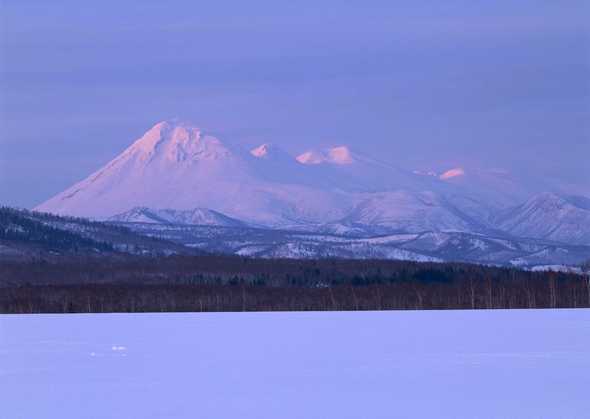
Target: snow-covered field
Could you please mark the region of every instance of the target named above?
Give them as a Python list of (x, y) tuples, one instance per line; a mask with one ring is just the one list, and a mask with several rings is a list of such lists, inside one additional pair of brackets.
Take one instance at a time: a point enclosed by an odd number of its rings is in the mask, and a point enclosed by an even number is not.
[(590, 310), (468, 311), (276, 313), (60, 315), (0, 316), (0, 418), (168, 418), (256, 418), (352, 418), (576, 418), (589, 417), (590, 361)]

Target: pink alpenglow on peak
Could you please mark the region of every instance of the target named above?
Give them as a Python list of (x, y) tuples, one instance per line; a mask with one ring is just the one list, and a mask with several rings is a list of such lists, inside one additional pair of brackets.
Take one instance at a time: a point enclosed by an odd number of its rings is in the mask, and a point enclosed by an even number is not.
[(354, 161), (352, 154), (348, 147), (344, 146), (340, 146), (322, 151), (311, 150), (297, 156), (296, 160), (301, 164), (312, 165), (326, 163), (338, 165), (345, 165), (352, 164)]
[(344, 146), (340, 146), (330, 149), (328, 152), (329, 162), (342, 165), (351, 164), (355, 161), (354, 160), (350, 151), (348, 147)]
[(325, 162), (325, 157), (322, 153), (312, 150), (304, 153), (296, 157), (296, 159), (299, 163), (309, 165), (321, 164), (321, 163)]
[(326, 159), (323, 154), (313, 150), (309, 150), (311, 151), (306, 151), (305, 153), (298, 155), (296, 159), (299, 163), (304, 164), (318, 164), (322, 163), (326, 161)]
[(131, 146), (136, 150), (142, 150), (146, 152), (151, 152), (164, 141), (167, 140), (171, 142), (179, 143), (199, 140), (201, 136), (201, 130), (197, 127), (184, 123), (180, 123), (167, 121), (163, 121), (156, 124), (151, 128)]
[(263, 144), (255, 148), (250, 151), (251, 155), (258, 158), (267, 158), (273, 147), (269, 144)]
[(441, 174), (439, 177), (442, 180), (446, 180), (458, 177), (464, 176), (465, 172), (463, 168), (453, 168)]

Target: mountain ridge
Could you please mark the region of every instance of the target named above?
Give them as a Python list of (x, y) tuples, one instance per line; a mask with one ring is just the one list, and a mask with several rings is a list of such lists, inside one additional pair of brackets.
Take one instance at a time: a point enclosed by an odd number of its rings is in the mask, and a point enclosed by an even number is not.
[[(356, 152), (344, 145), (292, 156), (270, 142), (249, 150), (242, 150), (189, 123), (164, 120), (155, 125), (107, 164), (86, 178), (38, 206), (40, 211), (115, 221), (138, 221), (187, 224), (202, 223), (206, 225), (247, 226), (299, 230), (312, 229), (350, 234), (383, 234), (395, 232), (451, 231), (480, 234), (501, 231), (508, 236), (537, 238), (579, 244), (590, 244), (590, 219), (587, 215), (590, 199), (551, 192), (539, 198), (536, 190), (530, 190), (502, 171), (469, 170), (459, 166), (440, 172), (412, 172)], [(555, 213), (559, 205), (568, 207), (567, 215)]]

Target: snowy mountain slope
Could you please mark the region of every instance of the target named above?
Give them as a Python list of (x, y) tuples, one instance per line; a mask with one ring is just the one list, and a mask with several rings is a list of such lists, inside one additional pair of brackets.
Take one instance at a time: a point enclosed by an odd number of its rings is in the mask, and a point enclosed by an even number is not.
[(535, 196), (528, 200), (524, 204), (513, 207), (500, 212), (493, 218), (493, 222), (501, 229), (515, 236), (537, 238), (565, 242), (571, 244), (590, 244), (590, 199), (578, 196), (563, 196), (552, 193), (544, 193)]
[(305, 168), (307, 173), (313, 174), (316, 183), (328, 188), (333, 188), (354, 193), (367, 193), (397, 190), (422, 191), (430, 190), (435, 191), (437, 187), (444, 186), (444, 183), (439, 180), (421, 176), (383, 161), (352, 150), (344, 145), (323, 150), (311, 150), (296, 157), (297, 161)]
[[(506, 171), (498, 169), (492, 169), (486, 170), (478, 168), (454, 168), (440, 175), (440, 178), (446, 186), (466, 194), (494, 204), (495, 208), (502, 208), (511, 205), (515, 202), (520, 202), (527, 198), (532, 191), (538, 191), (533, 186), (525, 183), (523, 179), (516, 179), (514, 175)], [(541, 188), (542, 180), (537, 180), (537, 187)]]
[(348, 226), (369, 226), (377, 231), (402, 231), (414, 233), (433, 230), (480, 231), (485, 230), (486, 226), (455, 207), (441, 196), (431, 192), (413, 192), (401, 190), (400, 191), (382, 192), (364, 195), (359, 204), (340, 222)]
[(440, 172), (432, 171), (416, 171), (415, 173), (429, 182), (429, 189), (443, 196), (456, 207), (461, 209), (461, 211), (491, 226), (490, 220), (497, 212), (512, 207), (525, 201), (534, 195), (547, 191), (560, 189), (549, 180), (538, 176), (531, 180), (530, 175), (526, 176), (495, 168), (487, 169), (476, 167), (455, 167)]
[(136, 207), (127, 212), (115, 215), (109, 218), (108, 221), (129, 222), (140, 222), (162, 224), (206, 225), (213, 226), (240, 227), (244, 227), (247, 225), (239, 220), (224, 215), (216, 211), (203, 208), (197, 208), (190, 210), (182, 210), (164, 209), (156, 210), (144, 207)]

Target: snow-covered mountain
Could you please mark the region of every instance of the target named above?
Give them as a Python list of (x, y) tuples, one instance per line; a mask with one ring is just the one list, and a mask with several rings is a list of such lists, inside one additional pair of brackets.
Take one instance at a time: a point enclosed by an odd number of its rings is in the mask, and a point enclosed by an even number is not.
[(544, 193), (535, 196), (520, 205), (501, 211), (494, 217), (493, 221), (499, 229), (510, 233), (515, 236), (535, 238), (565, 242), (571, 244), (590, 244), (590, 199), (579, 196), (564, 196), (553, 193)]
[[(171, 122), (162, 122), (157, 124), (116, 158), (92, 175), (37, 207), (41, 211), (103, 219), (128, 211), (134, 207), (167, 208), (186, 210), (203, 207), (221, 212), (228, 216), (263, 225), (273, 226), (308, 220), (321, 221), (344, 215), (346, 205), (341, 198), (341, 194), (327, 194), (305, 183), (298, 184), (288, 178), (297, 174), (281, 176), (277, 173), (282, 182), (276, 182), (271, 178), (272, 170), (265, 170), (265, 165), (273, 165), (273, 159), (264, 159), (224, 143), (190, 124)], [(285, 171), (294, 169), (287, 167)]]
[(238, 227), (276, 228), (363, 237), (379, 234), (435, 232), (458, 232), (474, 234), (496, 234), (547, 239), (575, 244), (590, 244), (590, 200), (549, 193), (528, 199), (539, 191), (504, 171), (475, 169), (458, 166), (439, 171), (408, 171), (356, 151), (344, 145), (321, 150), (309, 150), (295, 157), (269, 143), (247, 150), (222, 141), (216, 137), (188, 123), (165, 121), (157, 124), (109, 163), (85, 179), (38, 206), (37, 210), (59, 214), (80, 216), (112, 221)]

